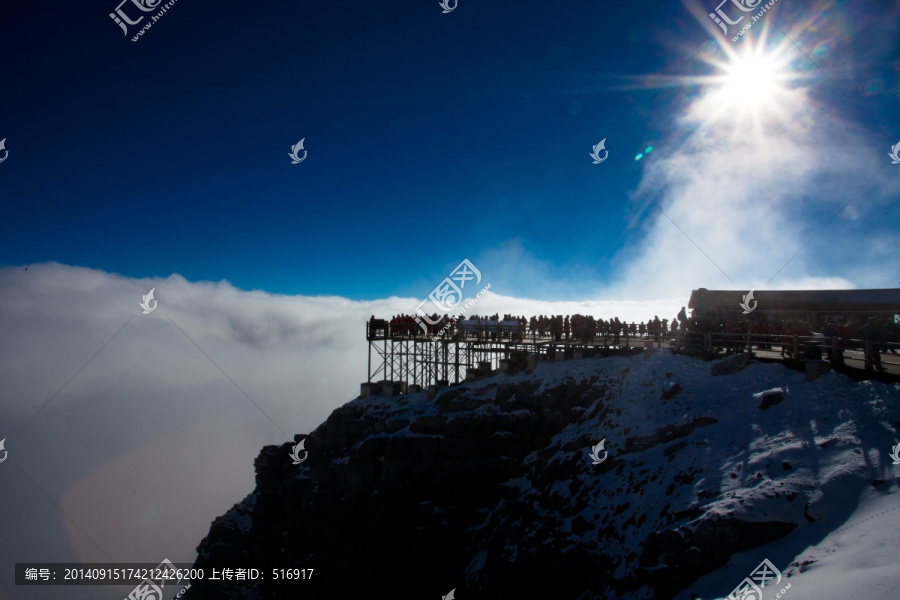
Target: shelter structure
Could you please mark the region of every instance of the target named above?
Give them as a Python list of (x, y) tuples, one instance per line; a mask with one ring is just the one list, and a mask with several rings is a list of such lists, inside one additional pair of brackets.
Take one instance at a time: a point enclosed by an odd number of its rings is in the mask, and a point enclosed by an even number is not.
[(862, 323), (867, 317), (879, 317), (885, 322), (891, 321), (900, 323), (900, 289), (813, 290), (753, 290), (753, 298), (745, 302), (745, 298), (752, 290), (736, 291), (712, 290), (702, 288), (692, 291), (688, 307), (696, 311), (695, 315), (701, 320), (716, 319), (726, 320), (731, 319), (739, 320), (753, 318), (764, 318), (772, 323), (788, 319), (803, 319), (814, 329), (823, 327), (826, 317)]

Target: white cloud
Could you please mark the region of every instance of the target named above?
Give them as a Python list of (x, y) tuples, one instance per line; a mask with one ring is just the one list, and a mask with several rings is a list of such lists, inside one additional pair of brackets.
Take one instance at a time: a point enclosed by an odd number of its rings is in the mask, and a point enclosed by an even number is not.
[[(885, 167), (885, 149), (876, 135), (858, 123), (858, 109), (850, 105), (828, 110), (812, 101), (800, 86), (782, 91), (774, 103), (740, 116), (737, 108), (717, 105), (722, 99), (712, 86), (670, 126), (671, 133), (656, 149), (632, 198), (635, 215), (652, 208), (642, 227), (642, 243), (621, 252), (621, 276), (610, 286), (616, 295), (644, 299), (702, 287), (713, 289), (775, 289), (891, 287), (894, 277), (888, 265), (900, 246), (900, 235), (884, 226), (882, 211), (896, 194), (897, 183), (872, 177)], [(854, 122), (841, 118), (840, 110), (852, 115)]]
[[(367, 367), (366, 321), (373, 314), (383, 317), (413, 312), (420, 300), (399, 297), (361, 302), (333, 296), (299, 297), (238, 290), (226, 282), (190, 282), (178, 276), (137, 281), (96, 270), (52, 263), (0, 269), (0, 328), (5, 342), (0, 347), (0, 405), (9, 458), (0, 469), (0, 487), (5, 491), (0, 526), (15, 543), (0, 547), (0, 561), (10, 564), (26, 557), (56, 562), (159, 561), (163, 559), (190, 562), (211, 521), (254, 488), (253, 461), (262, 446), (290, 441), (295, 433), (309, 433), (336, 408), (357, 395)], [(647, 302), (540, 302), (486, 293), (470, 313), (562, 314), (579, 313), (636, 320), (673, 317), (686, 298)], [(121, 589), (74, 590), (72, 598), (122, 598)], [(138, 303), (154, 286), (157, 308), (145, 316)], [(52, 598), (52, 588), (23, 591), (22, 598)], [(486, 272), (481, 287), (491, 282)]]

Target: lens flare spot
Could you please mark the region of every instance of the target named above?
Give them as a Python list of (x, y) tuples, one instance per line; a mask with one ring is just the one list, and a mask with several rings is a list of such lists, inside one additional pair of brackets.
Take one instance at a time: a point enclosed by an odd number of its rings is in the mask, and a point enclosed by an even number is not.
[(857, 208), (851, 205), (847, 205), (843, 210), (841, 214), (845, 219), (852, 220), (857, 220), (859, 216), (859, 213)]
[(648, 154), (653, 151), (653, 146), (649, 146), (644, 150), (644, 154)]
[(636, 161), (640, 161), (643, 158), (644, 154), (642, 153), (640, 153), (636, 155), (634, 160)]
[(808, 116), (804, 116), (796, 121), (796, 127), (801, 133), (805, 133), (811, 130), (814, 125), (814, 120)]
[(139, 520), (142, 523), (147, 523), (155, 519), (160, 512), (159, 507), (155, 506), (149, 506)]
[(577, 100), (573, 100), (573, 101), (569, 103), (568, 108), (569, 113), (573, 115), (577, 115), (581, 112), (582, 106), (581, 102)]
[(871, 79), (859, 85), (859, 90), (863, 95), (870, 96), (878, 94), (884, 90), (884, 82), (880, 79)]

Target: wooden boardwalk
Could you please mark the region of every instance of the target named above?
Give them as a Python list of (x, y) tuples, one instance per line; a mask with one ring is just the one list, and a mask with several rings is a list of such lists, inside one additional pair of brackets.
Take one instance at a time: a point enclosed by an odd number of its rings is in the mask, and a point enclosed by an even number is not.
[[(754, 357), (764, 362), (780, 362), (791, 368), (803, 369), (807, 360), (827, 359), (826, 338), (819, 336), (798, 336), (685, 332), (674, 335), (670, 333), (658, 339), (642, 336), (620, 336), (617, 345), (614, 336), (600, 336), (589, 342), (527, 331), (518, 339), (522, 330), (499, 332), (491, 332), (445, 335), (441, 337), (392, 332), (389, 327), (372, 327), (367, 323), (366, 337), (369, 343), (368, 368), (368, 382), (363, 384), (365, 390), (379, 389), (384, 382), (397, 382), (396, 393), (455, 383), (481, 376), (495, 370), (508, 370), (524, 366), (532, 367), (539, 362), (567, 360), (598, 356), (633, 355), (649, 347), (662, 348), (711, 360), (737, 352), (751, 352)], [(865, 340), (837, 338), (834, 342), (843, 354), (844, 364), (835, 368), (857, 379), (877, 378), (887, 381), (900, 381), (900, 343), (869, 343), (871, 348), (879, 348), (883, 371), (865, 367)], [(788, 356), (782, 358), (782, 346)]]

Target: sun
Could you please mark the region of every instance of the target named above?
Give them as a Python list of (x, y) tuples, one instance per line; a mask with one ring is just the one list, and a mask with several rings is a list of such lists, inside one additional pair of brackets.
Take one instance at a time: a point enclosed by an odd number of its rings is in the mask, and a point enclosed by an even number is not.
[(735, 56), (730, 64), (724, 65), (719, 96), (722, 101), (730, 105), (746, 108), (760, 108), (773, 102), (782, 89), (780, 83), (784, 78), (780, 67), (770, 55), (757, 52), (739, 56)]
[(803, 116), (811, 110), (813, 104), (807, 97), (808, 87), (804, 84), (817, 78), (810, 68), (814, 65), (793, 43), (788, 35), (779, 35), (779, 39), (770, 38), (768, 24), (766, 19), (755, 38), (745, 37), (739, 47), (707, 40), (682, 70), (698, 59), (692, 73), (646, 77), (635, 87), (649, 89), (670, 87), (687, 89), (676, 115), (686, 124), (700, 128), (704, 133), (729, 131), (735, 137), (747, 137), (748, 132), (761, 135), (778, 127), (802, 128), (811, 120)]
[(694, 82), (702, 86), (703, 92), (690, 107), (690, 116), (698, 122), (712, 126), (726, 121), (734, 125), (752, 124), (755, 131), (764, 131), (767, 125), (777, 122), (782, 124), (790, 123), (797, 110), (802, 109), (801, 96), (795, 89), (802, 78), (791, 64), (795, 54), (787, 43), (769, 44), (763, 37), (757, 45), (746, 43), (740, 51), (729, 48), (701, 59), (711, 67), (714, 73), (706, 76), (695, 77)]

